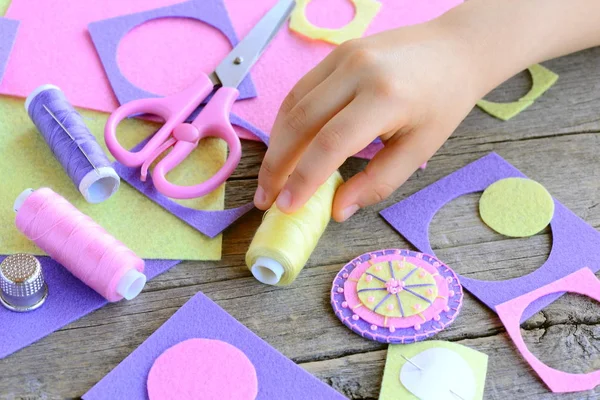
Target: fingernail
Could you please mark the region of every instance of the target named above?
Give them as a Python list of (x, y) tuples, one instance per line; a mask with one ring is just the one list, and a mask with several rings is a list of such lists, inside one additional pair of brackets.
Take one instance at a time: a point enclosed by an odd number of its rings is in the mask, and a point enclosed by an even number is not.
[(357, 212), (360, 208), (358, 205), (354, 204), (354, 205), (349, 206), (342, 211), (342, 216), (344, 222)]
[(266, 202), (266, 193), (263, 188), (259, 185), (255, 193), (254, 199), (254, 203), (257, 205), (264, 205)]
[(292, 203), (292, 195), (290, 191), (286, 189), (279, 194), (276, 203), (278, 207), (279, 208), (284, 211), (288, 210), (291, 207)]

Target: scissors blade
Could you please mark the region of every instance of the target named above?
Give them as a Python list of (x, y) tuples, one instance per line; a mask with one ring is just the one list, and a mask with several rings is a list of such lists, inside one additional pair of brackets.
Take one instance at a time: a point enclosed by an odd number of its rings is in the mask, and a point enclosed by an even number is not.
[(251, 68), (258, 59), (285, 22), (291, 13), (295, 5), (295, 0), (279, 0), (275, 6), (270, 10), (264, 16), (247, 35), (226, 57), (217, 67), (215, 72), (222, 85), (228, 87), (237, 87), (248, 73)]

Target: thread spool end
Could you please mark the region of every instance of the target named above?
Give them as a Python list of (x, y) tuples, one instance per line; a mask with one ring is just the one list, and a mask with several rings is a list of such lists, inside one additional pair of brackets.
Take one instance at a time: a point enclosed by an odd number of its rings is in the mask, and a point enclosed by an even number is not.
[(54, 85), (50, 84), (44, 84), (33, 90), (26, 99), (25, 102), (25, 109), (29, 114), (29, 107), (34, 98), (41, 93), (47, 90), (54, 89), (59, 90), (60, 92), (60, 88)]
[(13, 208), (15, 212), (18, 212), (27, 199), (34, 191), (33, 189), (29, 188), (25, 190), (20, 194), (19, 194), (14, 203), (14, 204)]
[(116, 288), (117, 293), (127, 300), (130, 300), (134, 298), (141, 292), (145, 285), (147, 279), (144, 274), (134, 269), (133, 269), (126, 272), (121, 278)]
[(258, 257), (257, 259), (251, 268), (252, 273), (255, 278), (262, 283), (270, 285), (275, 285), (279, 283), (283, 274), (285, 271), (283, 266), (277, 261), (267, 257)]
[(118, 189), (120, 185), (120, 177), (112, 167), (102, 167), (100, 168), (91, 170), (84, 176), (79, 185), (79, 190), (88, 202), (93, 204), (103, 202), (112, 196)]

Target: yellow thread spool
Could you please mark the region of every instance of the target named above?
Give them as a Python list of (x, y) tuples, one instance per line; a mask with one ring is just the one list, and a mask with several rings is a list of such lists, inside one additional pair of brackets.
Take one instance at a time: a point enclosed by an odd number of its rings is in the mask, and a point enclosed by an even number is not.
[(330, 221), (334, 196), (337, 189), (344, 181), (337, 170), (316, 192), (302, 208), (293, 214), (286, 214), (282, 212), (274, 205), (267, 211), (251, 243), (246, 255), (246, 264), (256, 279), (263, 283), (273, 285), (288, 285), (292, 283), (305, 265)]

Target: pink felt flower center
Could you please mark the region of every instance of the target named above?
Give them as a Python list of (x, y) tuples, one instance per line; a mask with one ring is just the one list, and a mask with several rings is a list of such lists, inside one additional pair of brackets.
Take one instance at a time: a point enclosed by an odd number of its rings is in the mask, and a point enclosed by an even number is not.
[(387, 280), (385, 284), (387, 291), (392, 294), (396, 294), (402, 291), (405, 285), (403, 281), (392, 278), (392, 279)]

